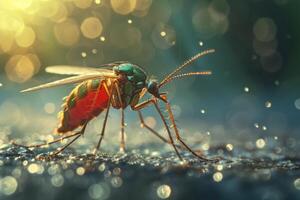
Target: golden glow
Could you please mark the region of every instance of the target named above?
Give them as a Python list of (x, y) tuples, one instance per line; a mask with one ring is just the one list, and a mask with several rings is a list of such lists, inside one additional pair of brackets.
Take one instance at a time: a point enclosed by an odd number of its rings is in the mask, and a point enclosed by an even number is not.
[(12, 3), (12, 5), (19, 9), (24, 10), (30, 7), (32, 3), (33, 0), (13, 0)]
[(34, 31), (31, 27), (25, 27), (21, 33), (17, 35), (15, 39), (16, 39), (16, 42), (18, 46), (26, 48), (27, 47), (28, 47), (32, 46), (35, 40), (36, 36), (35, 32)]
[(29, 56), (25, 55), (15, 55), (9, 59), (5, 67), (5, 70), (8, 78), (12, 81), (20, 83), (24, 82), (28, 80), (34, 75), (36, 66), (34, 65), (35, 63), (31, 60)]
[(93, 39), (99, 37), (101, 35), (103, 28), (101, 21), (98, 18), (94, 17), (88, 17), (90, 18), (86, 18), (82, 23), (80, 27), (82, 33), (86, 38)]
[(113, 10), (117, 13), (122, 15), (126, 15), (134, 11), (135, 8), (137, 3), (137, 0), (111, 0), (111, 6)]
[(76, 7), (83, 9), (86, 9), (90, 7), (93, 1), (91, 0), (74, 0), (74, 5), (75, 3)]
[(64, 21), (55, 25), (54, 28), (54, 33), (57, 40), (60, 44), (67, 46), (71, 46), (78, 42), (80, 35), (79, 28), (76, 22), (72, 19), (68, 19)]
[(0, 31), (15, 35), (21, 33), (25, 27), (23, 19), (15, 14), (10, 12), (2, 11), (0, 9)]
[(63, 22), (68, 16), (68, 11), (65, 5), (61, 3), (60, 3), (58, 7), (58, 8), (53, 16), (51, 16), (51, 20), (55, 22)]
[(95, 0), (95, 4), (101, 4), (101, 0)]

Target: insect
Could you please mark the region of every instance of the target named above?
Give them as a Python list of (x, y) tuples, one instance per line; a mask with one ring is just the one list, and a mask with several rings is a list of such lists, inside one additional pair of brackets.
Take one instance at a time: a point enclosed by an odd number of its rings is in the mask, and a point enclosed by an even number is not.
[[(95, 117), (102, 113), (105, 115), (99, 140), (94, 151), (94, 156), (99, 149), (104, 136), (109, 113), (111, 107), (117, 109), (121, 110), (121, 135), (120, 150), (124, 151), (125, 147), (124, 128), (125, 130), (124, 115), (124, 109), (130, 106), (132, 110), (137, 112), (142, 127), (147, 129), (164, 142), (172, 145), (179, 159), (182, 160), (178, 148), (185, 149), (200, 159), (206, 161), (209, 159), (193, 151), (182, 139), (179, 133), (166, 93), (159, 91), (162, 87), (174, 80), (196, 75), (210, 75), (211, 71), (193, 72), (178, 74), (182, 69), (190, 65), (200, 58), (215, 51), (214, 49), (210, 49), (197, 54), (193, 57), (186, 61), (163, 79), (160, 83), (154, 80), (149, 79), (145, 71), (139, 66), (126, 61), (121, 61), (103, 65), (98, 68), (70, 66), (51, 66), (46, 68), (46, 72), (67, 75), (74, 75), (67, 78), (44, 84), (21, 91), (22, 92), (27, 92), (69, 84), (79, 83), (66, 98), (62, 107), (62, 111), (58, 114), (60, 122), (56, 132), (62, 134), (62, 137), (47, 143), (27, 146), (25, 147), (39, 147), (59, 142), (64, 139), (73, 138), (68, 143), (61, 148), (56, 150), (52, 155), (56, 155), (60, 153), (80, 137), (84, 134), (87, 124)], [(145, 123), (143, 115), (141, 111), (146, 107), (152, 105), (158, 113), (168, 134), (168, 140)], [(174, 129), (176, 139), (180, 145), (176, 145), (167, 121), (158, 105), (158, 101), (162, 101), (166, 108), (172, 128)], [(141, 100), (147, 92), (151, 96), (148, 100), (141, 101)]]

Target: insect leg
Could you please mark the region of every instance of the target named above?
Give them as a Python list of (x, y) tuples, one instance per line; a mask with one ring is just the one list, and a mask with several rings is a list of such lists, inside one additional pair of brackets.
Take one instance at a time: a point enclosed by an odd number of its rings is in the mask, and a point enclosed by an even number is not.
[[(111, 84), (111, 88), (109, 94), (109, 98), (108, 105), (105, 116), (103, 124), (102, 129), (100, 136), (100, 138), (95, 149), (94, 150), (93, 154), (96, 155), (98, 150), (99, 150), (102, 140), (104, 136), (106, 126), (109, 112), (111, 104), (113, 91), (114, 87), (114, 84)], [(105, 82), (104, 84), (106, 84)]]
[(124, 109), (122, 107), (121, 112), (121, 139), (120, 148), (120, 152), (124, 152), (125, 150), (125, 129), (124, 131), (125, 127), (124, 113)]
[[(170, 103), (167, 101), (166, 101), (166, 105), (169, 116), (174, 129), (176, 135), (176, 139), (190, 152), (195, 156), (202, 160), (207, 161), (213, 161), (210, 159), (208, 159), (200, 155), (199, 155), (188, 146), (182, 139), (180, 135), (177, 127), (175, 121), (174, 116), (171, 109)], [(164, 98), (166, 99), (166, 97)]]
[(156, 136), (162, 140), (162, 141), (166, 143), (171, 144), (171, 142), (166, 139), (160, 135), (160, 134), (150, 127), (145, 123), (144, 119), (140, 110), (136, 111), (138, 112), (139, 120), (140, 118), (141, 126), (142, 128), (146, 128), (147, 129), (151, 132)]
[(18, 144), (13, 142), (12, 144), (17, 146), (29, 148), (38, 148), (43, 146), (47, 146), (55, 143), (60, 142), (65, 139), (76, 136), (76, 135), (80, 135), (81, 133), (81, 131), (77, 132), (76, 132), (70, 135), (64, 136), (54, 140), (53, 141), (40, 144), (32, 145), (24, 145)]
[(123, 102), (121, 97), (121, 93), (118, 85), (115, 81), (114, 85), (116, 89), (118, 97), (119, 102), (121, 106), (121, 137), (120, 148), (120, 152), (124, 152), (125, 150), (125, 117), (124, 113)]
[(61, 148), (53, 153), (52, 156), (55, 155), (57, 155), (63, 151), (74, 142), (82, 135), (84, 134), (87, 124), (88, 123), (85, 123), (82, 128), (78, 133), (77, 131), (78, 135), (76, 137), (71, 140), (71, 141)]
[(164, 124), (168, 134), (171, 144), (173, 147), (176, 153), (180, 160), (183, 160), (178, 151), (175, 144), (174, 145), (174, 141), (173, 139), (167, 123), (157, 103), (154, 99), (153, 102), (153, 103), (161, 118)]

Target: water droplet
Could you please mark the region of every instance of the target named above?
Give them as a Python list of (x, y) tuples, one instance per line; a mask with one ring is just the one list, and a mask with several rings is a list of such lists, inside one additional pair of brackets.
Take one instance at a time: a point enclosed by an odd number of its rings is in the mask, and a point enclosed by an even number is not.
[(223, 178), (223, 174), (221, 172), (217, 172), (213, 174), (213, 180), (216, 182), (221, 182)]
[(111, 183), (113, 187), (117, 188), (122, 186), (123, 182), (123, 180), (119, 177), (114, 177), (111, 179)]
[(97, 54), (98, 50), (97, 52), (97, 49), (92, 49), (92, 53), (95, 54)]
[(106, 39), (104, 36), (101, 36), (100, 39), (100, 41), (104, 42)]
[(76, 173), (80, 176), (84, 175), (85, 171), (86, 170), (82, 167), (78, 167), (76, 170)]
[(294, 103), (295, 107), (299, 110), (300, 110), (300, 98), (298, 99), (296, 99)]
[(121, 173), (121, 169), (118, 167), (117, 167), (113, 169), (113, 174), (116, 175), (120, 175)]
[(161, 31), (160, 34), (163, 38), (164, 37), (166, 36), (166, 32), (165, 31)]
[(102, 172), (104, 171), (106, 167), (105, 168), (105, 163), (103, 163), (99, 165), (98, 170)]
[(49, 103), (51, 102), (47, 103), (44, 105), (44, 110), (47, 114), (51, 114), (55, 112), (56, 108), (55, 104), (53, 103)]
[(27, 160), (24, 160), (22, 164), (24, 165), (22, 166), (27, 166), (28, 162)]
[(98, 183), (100, 184), (95, 184), (91, 185), (88, 189), (88, 193), (91, 198), (94, 199), (107, 199), (109, 197), (110, 193), (110, 189), (108, 185), (103, 183)]
[(266, 126), (262, 126), (262, 130), (265, 131), (267, 130), (267, 127)]
[(227, 151), (232, 151), (233, 149), (233, 145), (231, 144), (227, 144), (226, 147)]
[(204, 143), (203, 145), (202, 143), (202, 149), (206, 151), (209, 150), (210, 146), (208, 143)]
[(34, 174), (42, 174), (44, 171), (44, 167), (41, 165), (34, 163), (33, 163), (29, 165), (27, 169), (29, 173)]
[(54, 175), (51, 179), (51, 184), (55, 187), (61, 187), (64, 183), (64, 178), (61, 174), (58, 174)]
[(300, 178), (298, 178), (294, 181), (294, 185), (297, 190), (300, 190)]
[(216, 168), (218, 171), (222, 171), (223, 169), (223, 165), (219, 164), (216, 166)]
[(86, 52), (82, 52), (81, 54), (82, 58), (86, 58), (87, 54)]
[(256, 147), (260, 149), (264, 148), (266, 144), (265, 140), (261, 138), (257, 140), (256, 143)]
[(271, 108), (272, 104), (270, 101), (266, 101), (265, 104), (266, 109), (267, 108)]
[(168, 185), (162, 185), (158, 187), (157, 190), (157, 194), (159, 198), (164, 199), (169, 198), (171, 194), (171, 187)]
[(4, 194), (5, 195), (11, 195), (16, 191), (18, 184), (17, 180), (13, 177), (11, 176), (7, 176), (2, 179), (0, 179), (0, 193)]

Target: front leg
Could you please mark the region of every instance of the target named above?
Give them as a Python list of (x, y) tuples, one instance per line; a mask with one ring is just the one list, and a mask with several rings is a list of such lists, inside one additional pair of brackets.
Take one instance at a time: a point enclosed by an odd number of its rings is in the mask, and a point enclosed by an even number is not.
[(167, 97), (168, 96), (164, 95), (165, 102), (167, 109), (168, 114), (176, 135), (176, 138), (180, 143), (185, 148), (191, 153), (195, 156), (202, 160), (207, 161), (214, 161), (219, 159), (211, 159), (205, 158), (205, 157), (198, 154), (187, 145), (182, 139), (179, 133), (179, 131), (175, 122), (174, 116), (172, 110), (171, 111), (171, 106), (169, 102), (167, 101)]
[(177, 148), (172, 137), (171, 133), (166, 120), (165, 119), (161, 111), (158, 106), (156, 98), (152, 98), (150, 99), (145, 101), (139, 104), (138, 104), (131, 109), (138, 111), (152, 104), (153, 104), (155, 108), (159, 114), (164, 125), (167, 131), (170, 141), (170, 142), (176, 153), (176, 154), (181, 161), (183, 160), (180, 154), (179, 153)]

